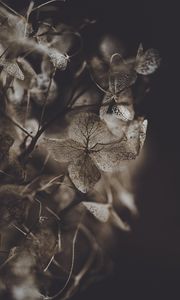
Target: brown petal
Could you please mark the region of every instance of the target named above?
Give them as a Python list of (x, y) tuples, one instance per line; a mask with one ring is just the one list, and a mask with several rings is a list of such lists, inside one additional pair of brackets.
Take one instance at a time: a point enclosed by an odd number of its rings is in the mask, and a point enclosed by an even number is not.
[(54, 159), (60, 162), (69, 162), (73, 160), (82, 155), (82, 148), (80, 144), (70, 139), (60, 139), (44, 138), (40, 145), (44, 146), (47, 150), (47, 151), (51, 153)]
[(160, 57), (158, 51), (154, 49), (149, 49), (144, 53), (145, 54), (140, 57), (139, 58), (136, 63), (136, 68), (135, 68), (137, 73), (144, 75), (148, 75), (154, 73), (156, 69), (160, 66)]
[(106, 144), (102, 145), (98, 144), (93, 150), (90, 155), (100, 170), (104, 171), (111, 171), (120, 169), (122, 165), (122, 161), (135, 159), (138, 155), (141, 149), (145, 139), (147, 124), (146, 120), (139, 119), (139, 120), (132, 121), (126, 130), (126, 139), (119, 141), (114, 142), (110, 144)]
[(69, 129), (69, 137), (74, 140), (86, 146), (88, 145), (88, 149), (89, 148), (95, 145), (96, 143), (101, 142), (108, 142), (112, 139), (114, 138), (104, 122), (100, 120), (99, 116), (93, 113), (80, 113), (76, 114), (71, 123)]
[(93, 214), (95, 218), (101, 222), (106, 223), (108, 220), (110, 216), (110, 213), (109, 204), (98, 203), (90, 202), (82, 202), (83, 204), (91, 214)]
[(72, 161), (68, 167), (69, 175), (72, 181), (77, 188), (78, 189), (83, 193), (87, 193), (90, 189), (92, 189), (96, 182), (100, 179), (101, 175), (97, 168), (94, 164), (90, 157), (85, 154), (80, 157), (73, 161)]

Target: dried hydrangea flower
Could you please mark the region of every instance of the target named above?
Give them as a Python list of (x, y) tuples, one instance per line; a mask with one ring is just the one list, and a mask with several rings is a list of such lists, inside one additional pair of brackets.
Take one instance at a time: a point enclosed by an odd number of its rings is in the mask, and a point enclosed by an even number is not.
[(115, 104), (114, 106), (113, 104), (112, 110), (112, 114), (113, 114), (119, 119), (126, 122), (128, 121), (132, 121), (134, 118), (134, 111), (131, 105), (130, 107), (129, 107), (125, 105)]
[(63, 71), (67, 68), (67, 65), (69, 60), (69, 56), (67, 55), (65, 55), (60, 52), (54, 48), (50, 48), (48, 54), (48, 55), (50, 58), (50, 60), (54, 67), (55, 68), (60, 70)]
[(117, 102), (119, 93), (128, 88), (134, 84), (137, 78), (137, 75), (131, 64), (125, 62), (120, 54), (116, 53), (112, 55), (110, 63), (109, 82), (109, 92), (111, 93), (114, 100)]
[(161, 61), (158, 51), (155, 49), (148, 49), (148, 50), (144, 52), (143, 49), (142, 45), (141, 43), (138, 49), (137, 56), (136, 55), (135, 69), (138, 74), (147, 75), (149, 75), (155, 72), (156, 70), (160, 65), (160, 61)]
[(82, 202), (83, 204), (92, 215), (99, 221), (103, 223), (107, 223), (109, 221), (114, 225), (120, 229), (123, 230), (127, 231), (130, 230), (130, 226), (122, 220), (119, 216), (115, 211), (111, 204), (107, 203), (105, 204), (101, 203), (89, 202)]
[(24, 80), (24, 75), (16, 61), (6, 59), (2, 57), (0, 59), (0, 65), (6, 73), (18, 79), (23, 80)]
[(96, 219), (97, 219), (101, 222), (106, 223), (108, 220), (110, 215), (109, 204), (105, 204), (90, 202), (82, 202), (83, 204), (87, 209), (89, 211), (94, 215)]
[[(56, 139), (46, 138), (42, 143), (52, 155), (54, 159), (60, 162), (65, 162), (69, 163), (68, 169), (70, 178), (79, 190), (84, 193), (88, 192), (101, 177), (99, 170), (106, 171), (111, 171), (117, 169), (121, 166), (121, 161), (135, 159), (140, 150), (140, 140), (142, 140), (141, 135), (145, 133), (142, 129), (143, 120), (138, 120), (131, 123), (128, 128), (126, 134), (126, 139), (119, 139), (111, 134), (104, 122), (101, 121), (98, 116), (92, 113), (79, 113), (73, 119), (69, 127), (69, 134), (68, 139)], [(145, 130), (144, 126), (143, 130)]]

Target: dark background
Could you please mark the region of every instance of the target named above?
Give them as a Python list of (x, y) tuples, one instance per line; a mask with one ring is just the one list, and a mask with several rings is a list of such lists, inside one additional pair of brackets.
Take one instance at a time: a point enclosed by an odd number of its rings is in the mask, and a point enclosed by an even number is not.
[[(124, 39), (128, 45), (137, 44), (141, 41), (146, 48), (150, 47), (158, 49), (162, 58), (161, 68), (154, 77), (151, 92), (142, 104), (141, 110), (147, 117), (149, 121), (148, 140), (151, 144), (149, 158), (140, 175), (140, 187), (138, 193), (138, 200), (140, 212), (140, 218), (132, 235), (125, 239), (118, 249), (115, 258), (116, 266), (114, 274), (106, 280), (92, 286), (84, 292), (76, 296), (74, 300), (102, 299), (106, 300), (127, 299), (164, 299), (165, 295), (169, 299), (176, 299), (180, 283), (180, 207), (179, 188), (180, 184), (179, 175), (179, 106), (179, 90), (180, 80), (178, 64), (179, 54), (177, 48), (179, 38), (178, 29), (178, 9), (172, 1), (146, 1), (82, 0), (67, 0), (65, 9), (63, 4), (59, 4), (60, 10), (56, 17), (68, 19), (70, 23), (87, 17), (96, 18), (98, 22), (86, 38), (85, 47), (93, 47), (97, 38), (104, 32), (114, 33), (119, 39)], [(8, 1), (16, 9), (24, 7), (30, 1)], [(38, 3), (43, 3), (43, 1), (34, 1)]]

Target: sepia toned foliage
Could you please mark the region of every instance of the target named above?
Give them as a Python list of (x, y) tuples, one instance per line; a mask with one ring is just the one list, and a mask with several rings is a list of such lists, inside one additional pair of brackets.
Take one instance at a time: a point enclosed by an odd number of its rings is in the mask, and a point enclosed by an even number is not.
[[(141, 43), (133, 57), (125, 57), (118, 45), (108, 39), (104, 40), (100, 48), (103, 54), (100, 58), (97, 54), (86, 55), (83, 38), (82, 29), (95, 24), (95, 20), (83, 20), (80, 27), (53, 21), (53, 11), (56, 11), (55, 1), (50, 1), (38, 6), (35, 2), (31, 1), (25, 13), (15, 11), (5, 3), (0, 1), (0, 168), (0, 296), (14, 300), (69, 299), (80, 289), (85, 288), (89, 283), (110, 273), (112, 261), (108, 260), (105, 267), (102, 262), (106, 256), (107, 244), (111, 244), (116, 231), (130, 233), (132, 222), (138, 215), (131, 179), (131, 172), (138, 169), (138, 161), (145, 141), (148, 121), (136, 111), (137, 96), (133, 93), (140, 76), (143, 83), (149, 81), (148, 76), (156, 71), (160, 64), (160, 58), (157, 50), (153, 49), (144, 50)], [(42, 17), (37, 20), (36, 15), (42, 9), (48, 10), (48, 17)], [(124, 218), (122, 212), (125, 207), (131, 218)], [(142, 86), (142, 99), (146, 87)]]

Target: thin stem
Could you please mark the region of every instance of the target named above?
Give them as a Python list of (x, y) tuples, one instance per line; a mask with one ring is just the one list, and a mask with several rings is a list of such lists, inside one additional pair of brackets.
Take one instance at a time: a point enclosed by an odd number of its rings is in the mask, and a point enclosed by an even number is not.
[(54, 259), (54, 255), (53, 255), (47, 265), (44, 269), (43, 271), (46, 272)]
[[(61, 175), (59, 175), (57, 176), (52, 179), (46, 184), (43, 185), (41, 189), (40, 187), (40, 191), (42, 191), (49, 187), (50, 185), (51, 187), (51, 183), (53, 183), (55, 181), (57, 181), (55, 180), (59, 178), (63, 176)], [(58, 182), (60, 185), (61, 183), (60, 181), (60, 183)]]
[(22, 18), (24, 17), (21, 15), (13, 9), (6, 4), (2, 1), (0, 1), (1, 4), (7, 9), (16, 15)]
[(11, 224), (11, 226), (18, 230), (20, 232), (25, 236), (27, 236), (27, 235), (24, 231), (14, 224)]
[(32, 9), (32, 13), (33, 12), (51, 3), (56, 2), (61, 2), (59, 1), (64, 2), (67, 0), (49, 0), (51, 1), (47, 1), (47, 2), (40, 5)]
[(47, 206), (44, 208), (56, 218), (59, 223), (61, 220), (57, 214), (52, 210), (48, 207)]
[(68, 298), (72, 297), (75, 292), (75, 291), (83, 277), (84, 277), (92, 265), (96, 256), (97, 250), (97, 244), (93, 236), (89, 230), (82, 224), (80, 224), (80, 230), (83, 232), (87, 239), (92, 249), (92, 251), (84, 265), (78, 274), (74, 276), (74, 282), (70, 288), (68, 290), (66, 294), (62, 299), (63, 300), (70, 299)]
[(2, 174), (12, 178), (13, 178), (15, 177), (7, 173), (2, 170), (0, 170), (0, 174), (1, 172)]
[(11, 256), (4, 261), (0, 266), (0, 270), (5, 266), (16, 256), (18, 255), (16, 254), (15, 254)]
[(24, 37), (26, 37), (27, 29), (29, 18), (30, 15), (34, 5), (34, 1), (31, 1), (28, 8), (26, 15), (26, 21), (25, 28)]
[(78, 232), (79, 232), (80, 222), (77, 227), (73, 238), (72, 245), (72, 256), (71, 265), (68, 277), (64, 286), (58, 293), (53, 296), (49, 296), (43, 298), (47, 300), (52, 300), (57, 298), (58, 297), (63, 293), (70, 281), (73, 271), (75, 260), (75, 246), (77, 238)]

